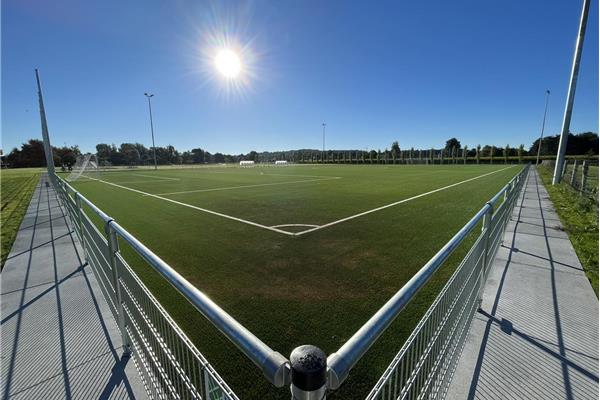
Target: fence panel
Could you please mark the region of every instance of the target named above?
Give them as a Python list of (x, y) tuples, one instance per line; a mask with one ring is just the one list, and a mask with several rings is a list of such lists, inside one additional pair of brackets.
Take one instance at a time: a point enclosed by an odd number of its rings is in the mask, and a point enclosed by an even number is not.
[[(465, 341), (471, 321), (480, 303), (481, 293), (492, 261), (501, 243), (504, 231), (520, 193), (529, 167), (528, 166), (519, 174), (487, 205), (489, 212), (484, 214), (482, 231), (454, 273), (367, 397), (367, 400), (384, 399), (437, 399), (444, 398)], [(494, 203), (499, 203), (493, 212)]]
[(123, 338), (124, 346), (130, 351), (150, 399), (191, 399), (236, 400), (239, 399), (177, 325), (121, 256), (117, 242), (101, 232), (94, 223), (81, 203), (85, 202), (87, 208), (105, 223), (105, 227), (110, 232), (110, 224), (112, 220), (60, 178), (55, 178), (53, 183), (83, 248), (85, 257), (91, 268), (113, 315), (117, 321)]

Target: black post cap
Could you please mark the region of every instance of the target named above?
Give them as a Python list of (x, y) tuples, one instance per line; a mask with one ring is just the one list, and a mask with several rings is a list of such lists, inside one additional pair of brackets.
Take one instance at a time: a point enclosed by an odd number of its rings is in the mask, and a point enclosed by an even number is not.
[(291, 376), (292, 384), (299, 389), (305, 391), (313, 391), (323, 387), (326, 383), (326, 364), (327, 358), (325, 353), (317, 347), (310, 345), (305, 345), (297, 347), (293, 350), (290, 356), (291, 372)]

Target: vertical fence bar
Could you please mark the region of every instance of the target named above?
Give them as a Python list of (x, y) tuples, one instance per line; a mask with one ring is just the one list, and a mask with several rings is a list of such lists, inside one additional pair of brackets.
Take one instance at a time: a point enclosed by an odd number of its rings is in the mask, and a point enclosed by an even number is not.
[(484, 245), (481, 270), (480, 271), (480, 285), (478, 295), (478, 304), (481, 305), (483, 297), (483, 293), (485, 284), (488, 259), (489, 243), (491, 223), (493, 212), (493, 208), (492, 204), (488, 202), (485, 206), (488, 206), (488, 210), (483, 218), (482, 225), (482, 233), (484, 237)]
[(127, 333), (125, 324), (124, 307), (122, 297), (120, 279), (117, 260), (117, 255), (119, 248), (116, 232), (112, 229), (111, 222), (114, 220), (109, 220), (106, 224), (105, 229), (106, 231), (109, 250), (109, 260), (112, 271), (115, 292), (116, 294), (116, 306), (118, 314), (118, 323), (122, 338), (122, 342), (124, 349), (124, 353), (129, 356), (130, 352), (131, 346)]
[(584, 162), (583, 160), (582, 171), (581, 184), (579, 190), (580, 195), (583, 195), (586, 189), (588, 174), (589, 167), (589, 163), (586, 159)]
[(575, 187), (576, 180), (576, 176), (578, 164), (578, 160), (574, 160), (571, 176), (570, 181), (570, 185), (573, 187)]

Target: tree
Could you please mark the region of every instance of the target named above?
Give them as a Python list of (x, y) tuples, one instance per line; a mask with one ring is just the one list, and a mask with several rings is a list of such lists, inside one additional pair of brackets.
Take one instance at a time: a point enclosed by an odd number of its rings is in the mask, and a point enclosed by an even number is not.
[(480, 163), (481, 151), (481, 146), (479, 143), (476, 148), (476, 161), (478, 165)]
[(399, 157), (401, 149), (400, 148), (398, 141), (394, 141), (391, 147), (392, 157), (394, 161), (394, 165), (396, 163), (396, 159)]
[(468, 146), (464, 146), (463, 150), (463, 154), (464, 164), (468, 163), (467, 162), (468, 148)]
[(59, 160), (57, 161), (62, 165), (73, 166), (76, 162), (77, 157), (81, 154), (78, 146), (69, 147), (65, 146), (61, 148), (53, 148), (54, 158)]
[(454, 137), (446, 141), (446, 144), (445, 149), (447, 154), (451, 154), (453, 148), (461, 148), (461, 144), (459, 140)]
[[(575, 135), (571, 133), (568, 136), (566, 154), (571, 155), (582, 155), (592, 150), (594, 155), (598, 155), (598, 147), (599, 141), (597, 133), (589, 132), (585, 132)], [(559, 134), (554, 136), (547, 136), (543, 138), (540, 151), (540, 155), (548, 155), (553, 156), (557, 154), (560, 138)], [(539, 142), (539, 138), (534, 141), (529, 150), (529, 154), (533, 155), (537, 154)]]
[(21, 149), (14, 148), (6, 157), (7, 164), (12, 167), (41, 167), (46, 165), (46, 162), (43, 145), (42, 141), (35, 139), (30, 139), (28, 142), (21, 145)]
[[(251, 161), (258, 162), (258, 154), (257, 152), (253, 150), (254, 151), (250, 151), (246, 157), (246, 159)], [(216, 153), (215, 156), (216, 158)]]
[(98, 161), (101, 165), (105, 165), (110, 162), (112, 153), (117, 151), (116, 146), (103, 143), (101, 143), (96, 145), (96, 152)]
[(518, 162), (521, 163), (523, 162), (523, 158), (524, 146), (525, 145), (521, 144), (518, 149)]
[(131, 143), (123, 143), (120, 145), (119, 152), (121, 153), (123, 161), (127, 165), (139, 165), (141, 160), (140, 154), (135, 144)]

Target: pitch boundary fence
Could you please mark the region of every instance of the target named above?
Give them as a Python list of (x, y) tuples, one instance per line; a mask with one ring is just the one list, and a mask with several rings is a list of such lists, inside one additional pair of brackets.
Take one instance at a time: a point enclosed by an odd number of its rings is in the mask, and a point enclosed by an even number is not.
[[(288, 359), (271, 349), (193, 286), (116, 222), (62, 179), (56, 176), (52, 180), (77, 235), (84, 249), (85, 256), (99, 282), (101, 289), (118, 324), (126, 350), (132, 354), (150, 398), (239, 399), (236, 395), (176, 324), (120, 254), (119, 242), (128, 245), (171, 284), (263, 371), (269, 381), (279, 388), (293, 381), (293, 367)], [(352, 368), (434, 273), (479, 225), (482, 229), (468, 253), (366, 399), (443, 398), (465, 339), (469, 324), (478, 305), (484, 283), (528, 170), (527, 165), (499, 192), (408, 282), (351, 338), (337, 351), (324, 360), (326, 377), (322, 392), (337, 389), (348, 376)], [(90, 212), (104, 224), (104, 233), (93, 223)]]

